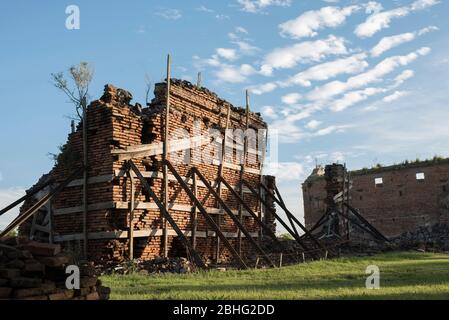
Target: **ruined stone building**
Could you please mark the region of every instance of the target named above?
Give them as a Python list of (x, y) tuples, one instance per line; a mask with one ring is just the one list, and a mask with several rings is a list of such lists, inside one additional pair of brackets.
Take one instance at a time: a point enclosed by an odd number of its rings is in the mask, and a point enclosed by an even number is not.
[[(88, 149), (88, 213), (87, 217), (88, 257), (93, 260), (110, 259), (120, 260), (127, 257), (129, 249), (129, 230), (133, 228), (133, 249), (135, 258), (150, 259), (163, 254), (162, 234), (167, 231), (169, 256), (184, 255), (185, 251), (173, 229), (169, 226), (164, 231), (160, 210), (142, 189), (139, 180), (135, 180), (134, 218), (130, 223), (131, 184), (123, 169), (127, 159), (133, 161), (158, 197), (162, 197), (162, 151), (167, 83), (163, 82), (155, 85), (155, 97), (149, 105), (143, 108), (138, 104), (131, 105), (132, 95), (128, 92), (107, 84), (101, 98), (92, 102), (87, 109)], [(173, 163), (177, 171), (191, 187), (193, 181), (186, 178), (193, 165), (212, 183), (217, 179), (221, 162), (214, 152), (214, 143), (220, 143), (220, 139), (212, 139), (206, 135), (209, 129), (215, 129), (224, 134), (229, 107), (229, 128), (245, 130), (248, 115), (248, 126), (256, 131), (268, 128), (260, 115), (251, 112), (247, 115), (244, 109), (234, 107), (210, 91), (180, 80), (172, 80), (170, 92), (170, 135), (175, 141), (172, 153), (182, 158), (191, 158), (189, 163)], [(38, 238), (47, 237), (48, 241), (59, 243), (74, 250), (83, 247), (82, 180), (81, 174), (78, 179), (73, 181), (44, 208), (40, 210), (41, 217), (33, 218), (45, 226), (25, 224), (20, 227), (21, 234)], [(216, 259), (217, 237), (207, 225), (201, 215), (193, 221), (192, 201), (169, 171), (169, 212), (185, 235), (192, 241), (193, 226), (195, 225), (195, 249), (206, 258)], [(241, 191), (239, 185), (242, 167), (237, 154), (244, 146), (239, 142), (229, 138), (225, 148), (230, 149), (223, 165), (223, 177), (237, 190), (243, 193), (243, 198), (255, 213), (274, 230), (275, 226), (272, 217), (265, 213), (257, 198), (245, 188)], [(57, 183), (66, 179), (74, 169), (82, 164), (82, 125), (80, 124), (69, 136), (53, 170), (41, 178), (40, 185), (51, 178)], [(263, 180), (268, 186), (274, 184), (274, 178), (261, 176), (263, 150), (249, 147), (242, 177), (255, 187)], [(238, 230), (235, 224), (222, 210), (214, 197), (209, 197), (205, 204), (208, 213), (219, 223), (221, 230), (233, 245), (238, 248)], [(259, 239), (261, 231), (251, 215), (241, 209), (244, 225), (255, 239)], [(221, 197), (237, 216), (239, 209), (239, 204), (226, 188), (222, 188)], [(246, 256), (253, 254), (244, 235), (241, 239), (241, 255)], [(181, 140), (185, 145), (185, 137), (178, 137), (180, 128), (194, 138), (187, 141), (187, 147), (175, 149)], [(200, 180), (197, 184), (197, 195), (200, 200), (209, 193)], [(219, 255), (224, 259), (229, 257), (228, 251), (222, 244)], [(21, 211), (30, 206), (33, 201), (27, 201)], [(193, 132), (199, 123), (200, 132)]]
[[(349, 190), (349, 202), (354, 207), (374, 226), (387, 237), (394, 237), (406, 232), (411, 232), (423, 226), (428, 227), (437, 224), (447, 224), (449, 215), (449, 159), (435, 159), (433, 160), (383, 167), (353, 171), (349, 173), (352, 186)], [(324, 178), (324, 171), (323, 167), (317, 167), (302, 185), (305, 222), (307, 228), (311, 228), (326, 211), (326, 182)]]

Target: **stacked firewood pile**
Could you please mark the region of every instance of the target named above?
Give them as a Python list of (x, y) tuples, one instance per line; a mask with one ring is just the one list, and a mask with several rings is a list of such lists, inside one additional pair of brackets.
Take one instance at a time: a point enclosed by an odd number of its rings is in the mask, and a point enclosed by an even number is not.
[(152, 260), (145, 260), (145, 261), (137, 259), (133, 261), (126, 261), (118, 264), (104, 265), (98, 265), (97, 268), (99, 274), (124, 274), (137, 273), (144, 274), (175, 273), (185, 274), (193, 272), (197, 270), (196, 266), (186, 258), (182, 257), (171, 257), (167, 258), (159, 257)]
[(110, 291), (109, 288), (101, 286), (101, 282), (95, 275), (95, 269), (93, 265), (87, 263), (79, 264), (80, 278), (80, 289), (67, 289), (66, 284), (66, 280), (70, 273), (66, 274), (66, 266), (74, 264), (74, 260), (72, 255), (67, 253), (62, 253), (60, 245), (46, 244), (30, 241), (23, 242), (19, 244), (16, 238), (5, 240), (0, 242), (0, 299), (25, 300), (108, 300)]

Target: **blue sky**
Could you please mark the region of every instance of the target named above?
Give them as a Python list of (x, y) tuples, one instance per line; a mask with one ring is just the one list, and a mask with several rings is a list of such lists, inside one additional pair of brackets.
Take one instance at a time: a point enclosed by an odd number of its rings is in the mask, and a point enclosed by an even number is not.
[[(66, 70), (69, 66), (86, 60), (96, 68), (90, 92), (93, 98), (98, 98), (107, 82), (131, 91), (136, 101), (143, 103), (145, 94), (145, 73), (154, 84), (164, 78), (166, 53), (172, 53), (174, 77), (194, 80), (198, 71), (203, 71), (203, 85), (236, 105), (243, 105), (245, 88), (251, 89), (251, 109), (262, 113), (272, 129), (277, 129), (280, 136), (278, 183), (286, 201), (295, 213), (301, 216), (302, 208), (300, 184), (313, 168), (315, 163), (344, 162), (352, 169), (438, 155), (449, 156), (448, 96), (449, 58), (448, 18), (449, 6), (446, 0), (350, 1), (291, 0), (165, 1), (42, 1), (5, 1), (0, 14), (0, 38), (3, 44), (1, 52), (0, 92), (2, 108), (0, 144), (3, 151), (0, 160), (0, 205), (6, 205), (53, 166), (48, 153), (57, 151), (57, 146), (65, 142), (69, 130), (72, 107), (50, 82), (50, 73)], [(81, 30), (65, 29), (66, 7), (72, 3), (80, 7)]]

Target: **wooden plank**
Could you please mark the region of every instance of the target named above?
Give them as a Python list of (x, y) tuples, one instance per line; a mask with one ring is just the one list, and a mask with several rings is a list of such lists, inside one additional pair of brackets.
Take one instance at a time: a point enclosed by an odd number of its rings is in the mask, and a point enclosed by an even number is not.
[[(105, 202), (93, 204), (89, 205), (88, 209), (89, 211), (102, 210), (112, 209), (123, 210), (128, 210), (130, 207), (130, 203), (125, 201), (123, 202)], [(74, 214), (82, 212), (82, 206), (75, 206), (77, 207), (62, 208), (54, 210), (54, 215), (56, 216)], [(156, 203), (152, 202), (135, 202), (134, 210), (157, 210), (159, 209)], [(192, 212), (192, 205), (178, 204), (172, 202), (168, 206), (170, 210), (185, 212)], [(215, 215), (223, 215), (224, 211), (222, 209), (210, 207), (207, 207), (206, 210), (208, 214)], [(243, 211), (244, 216), (251, 216), (247, 211)], [(236, 215), (238, 214), (238, 210), (231, 210)]]
[[(102, 175), (88, 178), (88, 184), (95, 184), (100, 183), (111, 182), (113, 179), (113, 175), (109, 174), (110, 175)], [(83, 179), (78, 179), (73, 181), (66, 187), (69, 187), (82, 186), (84, 181)]]
[[(83, 206), (78, 206), (74, 207), (66, 208), (55, 209), (54, 212), (54, 216), (57, 216), (70, 214), (79, 213), (83, 212)], [(90, 211), (108, 209), (113, 209), (114, 207), (114, 202), (109, 201), (111, 202), (105, 202), (93, 204), (90, 204), (87, 209)]]
[[(153, 156), (160, 155), (164, 153), (164, 142), (157, 142), (152, 144), (146, 145), (141, 145), (129, 147), (125, 149), (120, 149), (112, 150), (111, 153), (118, 156), (118, 160), (130, 160), (137, 157), (148, 157)], [(169, 142), (169, 145), (167, 151), (168, 153), (180, 151), (199, 147), (210, 143), (211, 139), (209, 136), (203, 135), (194, 137), (174, 140)]]
[[(110, 231), (108, 232), (93, 232), (88, 234), (89, 240), (114, 239), (128, 239), (128, 231)], [(134, 230), (134, 238), (159, 237), (163, 235), (163, 229), (152, 228), (154, 229), (138, 230)], [(55, 242), (60, 242), (82, 240), (84, 234), (78, 233), (80, 234), (58, 235), (55, 236)], [(214, 237), (216, 232), (210, 231), (208, 232), (204, 231), (197, 231), (197, 237), (200, 238)], [(222, 232), (228, 238), (237, 238), (237, 233), (235, 232)], [(187, 237), (191, 237), (193, 233), (189, 230), (182, 230), (183, 234)], [(177, 234), (174, 230), (169, 228), (168, 231), (169, 236), (177, 236)], [(259, 235), (256, 233), (251, 233), (251, 237), (256, 237)]]
[[(147, 171), (145, 172), (141, 172), (142, 176), (146, 178), (160, 179), (164, 178), (162, 172), (152, 171)], [(123, 170), (115, 170), (113, 174), (117, 177), (124, 177), (125, 174)], [(193, 185), (193, 179), (190, 177), (180, 176), (183, 178), (184, 182), (190, 185)], [(171, 174), (168, 175), (169, 181), (173, 181), (177, 182), (176, 178)], [(197, 186), (205, 188), (205, 184), (201, 181), (197, 181)], [(219, 180), (212, 180), (208, 182), (213, 185), (217, 184)], [(244, 189), (243, 189), (245, 193), (251, 193), (251, 192), (248, 188), (244, 187)], [(235, 190), (239, 190), (238, 186), (234, 185), (232, 186)], [(131, 173), (132, 177), (136, 177), (134, 173)]]

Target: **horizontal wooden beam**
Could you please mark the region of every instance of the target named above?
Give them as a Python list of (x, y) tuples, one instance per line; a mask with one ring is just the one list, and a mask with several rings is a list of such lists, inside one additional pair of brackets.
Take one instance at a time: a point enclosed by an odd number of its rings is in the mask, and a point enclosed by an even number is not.
[[(119, 160), (130, 160), (136, 157), (146, 157), (160, 155), (163, 153), (163, 142), (157, 142), (151, 144), (145, 145), (141, 145), (131, 146), (124, 149), (120, 149), (114, 150), (110, 153), (117, 155)], [(198, 147), (204, 145), (211, 143), (211, 137), (207, 136), (196, 136), (196, 137), (174, 140), (170, 141), (169, 146), (168, 152), (175, 152)]]
[[(110, 182), (113, 180), (114, 176), (111, 174), (107, 175), (102, 175), (88, 178), (88, 184), (94, 184), (101, 183)], [(83, 179), (79, 179), (72, 181), (67, 187), (83, 186)]]
[[(88, 234), (88, 240), (113, 239), (128, 239), (128, 231), (109, 231), (107, 232), (93, 232)], [(152, 228), (154, 229), (140, 230), (134, 230), (134, 238), (154, 237), (159, 237), (163, 235), (162, 229)], [(79, 233), (80, 234), (59, 235), (55, 235), (54, 240), (55, 242), (59, 242), (79, 240), (83, 240), (83, 234)], [(209, 231), (210, 232), (201, 231), (197, 231), (196, 236), (202, 238), (211, 237), (215, 237), (215, 232)], [(237, 238), (237, 232), (222, 232), (228, 238)], [(183, 230), (184, 236), (191, 237), (191, 230)], [(169, 228), (168, 233), (169, 236), (177, 236), (176, 232)], [(259, 233), (255, 232), (250, 234), (253, 237), (257, 237)]]
[[(163, 176), (162, 172), (150, 171), (146, 171), (148, 172), (141, 172), (144, 177), (147, 178), (161, 179), (164, 177)], [(125, 174), (124, 170), (115, 170), (115, 176), (117, 177), (121, 177), (125, 176)], [(192, 185), (193, 183), (193, 179), (182, 176), (182, 177), (186, 184)], [(169, 181), (177, 181), (175, 177), (171, 174), (168, 175)], [(204, 183), (200, 181), (197, 181), (197, 186), (205, 188), (206, 187)], [(246, 193), (251, 193), (251, 192), (248, 188), (244, 187), (243, 190)], [(213, 180), (215, 181), (210, 181), (208, 182), (212, 185), (216, 185), (217, 181), (218, 180)], [(233, 185), (234, 190), (240, 190), (238, 186)], [(132, 173), (132, 177), (136, 177), (134, 173)]]
[[(88, 211), (102, 210), (113, 209), (122, 210), (126, 210), (130, 208), (130, 202), (103, 202), (101, 203), (92, 204), (88, 206)], [(62, 208), (54, 210), (54, 216), (68, 215), (71, 214), (80, 213), (84, 210), (82, 206), (75, 206), (77, 207)], [(159, 209), (154, 202), (136, 202), (134, 206), (135, 210), (157, 210)], [(171, 203), (169, 205), (169, 209), (176, 211), (187, 212), (192, 212), (192, 207), (191, 205)], [(223, 215), (224, 211), (218, 208), (208, 207), (206, 209), (209, 214), (214, 215)], [(251, 216), (247, 211), (243, 211), (244, 216)], [(239, 213), (236, 209), (231, 211), (236, 215)]]

